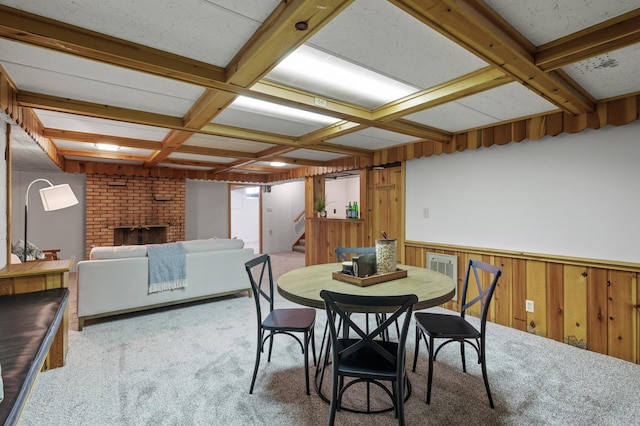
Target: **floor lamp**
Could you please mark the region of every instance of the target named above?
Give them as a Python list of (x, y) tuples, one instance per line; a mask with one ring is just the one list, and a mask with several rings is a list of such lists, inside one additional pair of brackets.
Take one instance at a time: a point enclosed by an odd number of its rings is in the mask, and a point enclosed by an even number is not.
[(27, 240), (28, 218), (28, 214), (29, 192), (33, 184), (40, 182), (46, 182), (49, 186), (39, 190), (44, 211), (54, 211), (69, 207), (78, 204), (78, 201), (69, 185), (67, 184), (54, 185), (46, 179), (40, 178), (31, 182), (27, 188), (25, 196), (24, 240), (24, 248), (22, 261), (26, 263), (27, 257), (27, 252), (28, 244)]

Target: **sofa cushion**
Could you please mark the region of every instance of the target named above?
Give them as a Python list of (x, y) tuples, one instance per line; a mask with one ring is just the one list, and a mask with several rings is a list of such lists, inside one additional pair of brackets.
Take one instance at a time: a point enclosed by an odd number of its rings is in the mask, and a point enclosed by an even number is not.
[(223, 239), (213, 238), (211, 239), (207, 239), (184, 241), (182, 243), (185, 253), (194, 253), (211, 251), (226, 250), (241, 249), (245, 246), (243, 240), (239, 239)]
[(122, 246), (117, 246), (95, 247), (92, 248), (90, 254), (90, 260), (116, 259), (125, 258), (147, 257), (147, 249), (146, 245), (124, 245)]

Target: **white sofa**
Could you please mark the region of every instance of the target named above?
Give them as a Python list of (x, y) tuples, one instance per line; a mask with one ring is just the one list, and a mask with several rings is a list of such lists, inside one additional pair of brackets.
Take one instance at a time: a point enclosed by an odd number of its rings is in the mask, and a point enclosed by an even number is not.
[(250, 284), (243, 264), (254, 257), (253, 249), (244, 247), (244, 242), (239, 239), (208, 239), (182, 242), (186, 259), (186, 287), (152, 293), (148, 293), (149, 271), (146, 245), (103, 247), (94, 247), (91, 251), (89, 260), (77, 262), (78, 295), (77, 306), (79, 330), (82, 330), (85, 320), (208, 298), (221, 296), (246, 291), (250, 294)]

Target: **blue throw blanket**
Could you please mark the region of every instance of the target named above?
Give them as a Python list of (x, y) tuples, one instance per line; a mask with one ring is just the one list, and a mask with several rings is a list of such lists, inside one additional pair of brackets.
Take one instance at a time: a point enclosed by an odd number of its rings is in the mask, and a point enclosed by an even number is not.
[(182, 244), (178, 243), (156, 244), (147, 245), (149, 272), (149, 287), (148, 292), (151, 293), (186, 287), (186, 258)]

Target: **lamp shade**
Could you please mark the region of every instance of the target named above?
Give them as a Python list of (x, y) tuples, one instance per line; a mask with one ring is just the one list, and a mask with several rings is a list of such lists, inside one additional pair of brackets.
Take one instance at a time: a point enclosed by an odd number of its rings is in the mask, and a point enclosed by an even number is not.
[(44, 211), (53, 211), (69, 207), (78, 204), (78, 201), (69, 185), (70, 184), (61, 184), (39, 189), (40, 194)]

